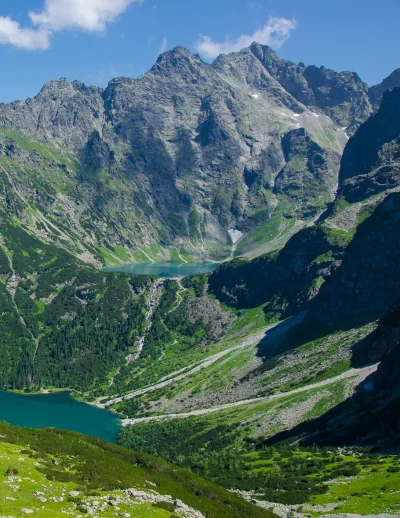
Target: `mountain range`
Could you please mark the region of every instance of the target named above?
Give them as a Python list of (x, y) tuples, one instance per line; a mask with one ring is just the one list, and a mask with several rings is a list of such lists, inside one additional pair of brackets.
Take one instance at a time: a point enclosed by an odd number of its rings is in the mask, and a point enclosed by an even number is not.
[[(335, 197), (341, 155), (349, 135), (378, 108), (384, 89), (400, 83), (398, 70), (376, 87), (368, 88), (355, 73), (337, 73), (327, 69), (293, 64), (277, 57), (269, 47), (254, 44), (238, 53), (221, 56), (210, 65), (181, 47), (162, 54), (149, 72), (136, 79), (121, 78), (111, 81), (105, 90), (62, 79), (47, 84), (35, 98), (0, 106), (2, 172), (11, 184), (9, 196), (18, 197), (18, 207), (8, 206), (32, 233), (67, 250), (87, 262), (98, 265), (148, 260), (206, 258), (218, 260), (228, 257), (233, 246), (229, 231), (236, 230), (246, 235), (238, 254), (253, 256), (279, 247), (298, 229), (311, 223)], [(256, 231), (261, 225), (267, 241)]]

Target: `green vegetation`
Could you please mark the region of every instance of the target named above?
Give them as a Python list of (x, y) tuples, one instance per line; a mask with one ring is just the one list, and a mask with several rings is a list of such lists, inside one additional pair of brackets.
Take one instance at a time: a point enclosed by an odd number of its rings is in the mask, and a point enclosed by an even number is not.
[[(294, 216), (294, 208), (292, 204), (281, 202), (275, 210), (272, 216), (267, 213), (268, 211), (264, 209), (264, 221), (248, 233), (239, 243), (234, 256), (243, 256), (254, 257), (264, 253), (282, 248), (288, 240), (296, 226), (297, 221)], [(256, 221), (263, 215), (259, 213), (256, 213), (249, 217)]]
[[(186, 304), (202, 296), (204, 291), (206, 276), (196, 276), (183, 279), (180, 283), (174, 280), (164, 280), (162, 294), (158, 304), (153, 313), (151, 320), (152, 324), (146, 333), (143, 349), (139, 359), (131, 364), (122, 366), (114, 380), (113, 393), (125, 394), (131, 391), (145, 387), (174, 372), (205, 360), (209, 356), (233, 344), (228, 341), (212, 343), (210, 336), (210, 327), (206, 318), (202, 317), (201, 313), (191, 320), (188, 316)], [(123, 401), (114, 409), (129, 416), (136, 415), (138, 409), (135, 405), (133, 409), (130, 402)], [(109, 387), (105, 387), (103, 391), (104, 396), (110, 392)], [(140, 403), (146, 405), (146, 400), (142, 399)]]
[(77, 166), (76, 162), (69, 159), (66, 159), (59, 154), (54, 150), (36, 141), (32, 138), (28, 138), (17, 131), (11, 128), (6, 129), (2, 128), (0, 131), (0, 136), (4, 136), (8, 137), (17, 143), (20, 148), (27, 153), (31, 153), (33, 151), (37, 151), (43, 158), (51, 161), (55, 161), (63, 164), (75, 169)]
[(353, 239), (355, 234), (356, 228), (353, 228), (349, 230), (344, 230), (331, 227), (327, 225), (324, 225), (324, 230), (326, 231), (328, 238), (330, 242), (333, 246), (343, 247), (347, 247)]
[[(254, 445), (282, 430), (285, 426), (279, 417), (280, 413), (290, 415), (296, 408), (296, 417), (293, 422), (300, 421), (306, 417), (315, 417), (320, 415), (341, 402), (352, 385), (352, 381), (347, 380), (333, 383), (324, 391), (316, 388), (293, 394), (289, 394), (271, 399), (259, 399), (255, 397), (251, 402), (184, 419), (164, 419), (160, 421), (141, 422), (124, 427), (120, 436), (121, 444), (136, 451), (152, 454), (194, 470), (199, 456), (215, 456), (218, 452), (224, 455), (233, 451), (242, 452), (251, 451)], [(213, 478), (213, 469), (206, 473), (201, 474)], [(212, 376), (208, 373), (207, 380), (210, 385), (212, 382)], [(227, 376), (224, 371), (219, 379)], [(193, 382), (192, 388), (196, 386)], [(165, 392), (167, 398), (169, 393)]]
[[(104, 501), (102, 516), (114, 516), (116, 503), (122, 512), (130, 512), (139, 517), (169, 518), (176, 506), (172, 502), (176, 499), (201, 512), (208, 518), (237, 518), (250, 516), (272, 518), (273, 514), (257, 508), (225, 490), (209, 482), (158, 459), (134, 453), (107, 442), (70, 432), (55, 430), (45, 430), (35, 431), (16, 428), (0, 423), (0, 476), (2, 484), (2, 494), (9, 498), (7, 503), (1, 502), (2, 509), (9, 514), (21, 513), (22, 508), (39, 509), (37, 515), (47, 518), (64, 515), (66, 507), (73, 514), (86, 514), (95, 508), (98, 512)], [(151, 499), (147, 502), (125, 491), (130, 488), (148, 493), (155, 491), (161, 495), (170, 495), (173, 500), (164, 500), (152, 507)], [(111, 501), (118, 502), (111, 505)]]
[[(97, 278), (85, 272), (76, 279), (77, 287), (65, 288), (47, 307), (43, 315), (45, 329), (40, 341), (34, 364), (33, 379), (38, 386), (55, 386), (68, 387), (83, 391), (91, 389), (94, 383), (102, 385), (107, 382), (109, 371), (122, 363), (129, 350), (143, 331), (145, 323), (145, 313), (146, 301), (144, 297), (132, 298), (131, 289), (139, 288), (134, 279), (118, 275)], [(76, 299), (75, 305), (70, 303)]]
[[(181, 466), (216, 482), (225, 487), (257, 492), (257, 499), (286, 504), (326, 505), (334, 503), (338, 513), (352, 512), (358, 513), (399, 512), (400, 504), (396, 497), (397, 485), (400, 481), (400, 458), (395, 455), (381, 455), (371, 453), (367, 450), (346, 451), (333, 448), (316, 448), (308, 449), (290, 446), (264, 447), (257, 440), (239, 441), (240, 431), (233, 425), (225, 424), (209, 429), (205, 420), (195, 426), (195, 419), (167, 421), (161, 425), (156, 423), (135, 425), (135, 434), (129, 434), (125, 429), (122, 434), (122, 442), (139, 450), (151, 449), (164, 458), (169, 458)], [(324, 513), (314, 511), (315, 516)]]
[(142, 333), (145, 319), (146, 298), (138, 294), (147, 286), (148, 279), (120, 274), (106, 275), (91, 267), (85, 265), (70, 254), (52, 245), (46, 244), (30, 234), (20, 225), (4, 223), (2, 229), (3, 240), (1, 244), (0, 265), (3, 276), (0, 283), (0, 296), (2, 301), (0, 361), (0, 387), (31, 390), (43, 386), (69, 387), (82, 391), (107, 382), (109, 372), (122, 362), (138, 336)]
[(189, 218), (189, 229), (191, 238), (196, 242), (200, 242), (202, 239), (202, 234), (200, 230), (200, 228), (202, 221), (200, 212), (196, 209), (190, 213)]

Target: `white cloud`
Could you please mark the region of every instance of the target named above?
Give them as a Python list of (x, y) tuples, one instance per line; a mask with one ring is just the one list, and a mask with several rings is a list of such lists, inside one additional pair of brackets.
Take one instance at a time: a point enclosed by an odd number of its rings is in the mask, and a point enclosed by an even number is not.
[(292, 20), (284, 18), (270, 17), (265, 25), (260, 29), (251, 34), (244, 34), (234, 40), (227, 39), (221, 43), (213, 41), (210, 36), (202, 36), (196, 43), (196, 48), (200, 54), (207, 58), (214, 58), (221, 54), (226, 54), (239, 51), (244, 48), (249, 46), (254, 41), (264, 45), (268, 45), (275, 49), (280, 48), (287, 39), (291, 36), (291, 32), (296, 28), (297, 23), (293, 18)]
[(107, 23), (114, 21), (116, 17), (123, 13), (134, 0), (46, 0), (44, 9), (38, 13), (30, 12), (29, 15), (34, 25), (54, 32), (64, 29), (77, 28), (89, 31), (104, 31), (106, 27)]
[(159, 51), (160, 54), (164, 53), (167, 49), (168, 43), (167, 37), (165, 35), (162, 40), (162, 42)]
[(140, 3), (141, 0), (46, 0), (43, 9), (37, 12), (28, 12), (29, 16), (32, 22), (32, 27), (21, 27), (19, 23), (8, 17), (0, 16), (0, 44), (9, 44), (20, 48), (32, 50), (45, 49), (49, 47), (51, 37), (58, 31), (69, 29), (78, 29), (90, 32), (100, 32), (105, 30), (108, 23), (113, 21), (133, 3)]
[(47, 49), (49, 46), (49, 36), (48, 32), (41, 29), (36, 30), (28, 28), (21, 28), (20, 24), (7, 17), (0, 17), (0, 44), (9, 44), (22, 49)]

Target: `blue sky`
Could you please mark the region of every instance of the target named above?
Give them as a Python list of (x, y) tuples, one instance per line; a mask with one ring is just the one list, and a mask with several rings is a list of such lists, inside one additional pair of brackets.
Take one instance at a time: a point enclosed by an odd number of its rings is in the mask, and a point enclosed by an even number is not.
[(2, 76), (0, 84), (0, 103), (36, 95), (44, 83), (55, 78), (79, 79), (89, 84), (105, 86), (112, 77), (119, 76), (135, 77), (146, 72), (156, 60), (160, 50), (180, 44), (210, 60), (217, 51), (235, 50), (242, 42), (246, 43), (256, 34), (276, 47), (279, 56), (293, 61), (325, 66), (337, 70), (354, 70), (369, 84), (378, 83), (396, 68), (400, 67), (400, 0), (337, 0), (333, 2), (309, 0), (0, 0), (0, 57), (2, 65)]

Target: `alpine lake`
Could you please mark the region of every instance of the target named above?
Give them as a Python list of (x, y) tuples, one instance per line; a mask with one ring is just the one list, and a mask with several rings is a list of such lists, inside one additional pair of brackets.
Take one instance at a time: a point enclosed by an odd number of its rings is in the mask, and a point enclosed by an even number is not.
[(137, 263), (121, 265), (104, 269), (107, 272), (117, 272), (126, 273), (134, 275), (145, 275), (166, 278), (176, 278), (194, 275), (209, 273), (215, 270), (220, 264), (215, 262), (201, 263), (166, 262), (155, 263), (149, 262), (147, 263)]
[(73, 399), (68, 392), (64, 391), (50, 394), (26, 395), (9, 392), (0, 392), (0, 420), (5, 421), (12, 425), (29, 428), (60, 428), (86, 434), (116, 443), (120, 428), (120, 419), (117, 414), (91, 405), (79, 402)]
[[(26, 395), (17, 393), (0, 391), (0, 420), (5, 421), (12, 425), (29, 428), (60, 428), (86, 434), (116, 443), (121, 428), (120, 418), (116, 413), (74, 400), (68, 391), (64, 391), (47, 394)], [(164, 262), (162, 263), (139, 263), (122, 265), (105, 269), (106, 272), (120, 272), (135, 275), (145, 275), (166, 278), (177, 278), (192, 275), (208, 273), (215, 270), (220, 263), (186, 263)]]

